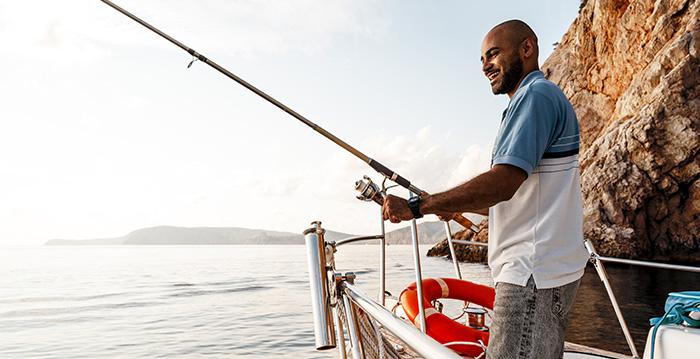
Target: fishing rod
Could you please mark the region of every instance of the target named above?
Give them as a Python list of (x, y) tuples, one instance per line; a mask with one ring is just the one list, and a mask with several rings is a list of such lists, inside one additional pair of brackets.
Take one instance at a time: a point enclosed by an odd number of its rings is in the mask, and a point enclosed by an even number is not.
[[(418, 188), (405, 178), (399, 175), (377, 161), (369, 157), (295, 111), (244, 80), (196, 51), (185, 45), (119, 6), (108, 0), (101, 0), (101, 1), (182, 49), (192, 56), (192, 61), (187, 65), (188, 69), (195, 61), (200, 61), (204, 63), (253, 92), (311, 128), (333, 142), (363, 161), (379, 173), (401, 186), (418, 195), (424, 196), (429, 194)], [(466, 228), (473, 229), (479, 229), (472, 222), (460, 214), (452, 218)]]

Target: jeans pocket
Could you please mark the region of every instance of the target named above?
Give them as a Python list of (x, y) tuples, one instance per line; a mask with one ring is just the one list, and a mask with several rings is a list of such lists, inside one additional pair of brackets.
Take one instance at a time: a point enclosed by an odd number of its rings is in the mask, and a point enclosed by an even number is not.
[(556, 287), (552, 289), (552, 313), (558, 317), (559, 319), (563, 319), (566, 315), (565, 310), (565, 306), (562, 301), (562, 297), (561, 288)]

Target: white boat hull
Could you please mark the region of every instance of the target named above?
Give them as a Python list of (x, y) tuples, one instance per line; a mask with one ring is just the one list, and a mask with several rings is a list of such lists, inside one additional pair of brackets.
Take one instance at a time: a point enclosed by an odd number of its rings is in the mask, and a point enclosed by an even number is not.
[[(658, 328), (656, 339), (654, 359), (683, 359), (700, 358), (700, 328), (693, 328), (676, 325), (663, 325)], [(651, 359), (651, 344), (652, 328), (649, 332), (643, 358), (646, 359)]]

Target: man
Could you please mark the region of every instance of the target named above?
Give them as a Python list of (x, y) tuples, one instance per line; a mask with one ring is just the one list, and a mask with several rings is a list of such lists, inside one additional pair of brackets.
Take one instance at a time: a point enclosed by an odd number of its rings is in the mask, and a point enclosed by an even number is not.
[(496, 286), (496, 298), (487, 357), (492, 359), (509, 358), (562, 358), (564, 334), (569, 314), (588, 256), (583, 244), (581, 195), (578, 165), (579, 133), (578, 123), (572, 106), (559, 88), (547, 80), (539, 69), (537, 37), (528, 25), (518, 20), (511, 20), (495, 26), (483, 40), (481, 52), (482, 70), (488, 79), (494, 94), (508, 94), (510, 101), (502, 120), (493, 151), (491, 169), (467, 182), (447, 191), (409, 200), (391, 196), (384, 202), (383, 217), (396, 223), (434, 213), (443, 218), (451, 218), (453, 213), (471, 212), (489, 215), (489, 263)]

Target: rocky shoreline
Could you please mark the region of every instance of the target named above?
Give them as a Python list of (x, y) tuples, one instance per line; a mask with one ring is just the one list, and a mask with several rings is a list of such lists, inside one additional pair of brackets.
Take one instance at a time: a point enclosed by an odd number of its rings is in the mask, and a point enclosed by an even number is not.
[[(481, 246), (455, 243), (454, 246), (457, 260), (462, 262), (479, 263), (485, 263), (487, 260), (487, 247)], [(488, 240), (488, 221), (485, 220), (478, 224), (479, 232), (477, 233), (470, 229), (467, 229), (457, 232), (453, 235), (454, 239), (462, 240), (466, 240), (486, 243)], [(449, 248), (446, 239), (443, 240), (430, 249), (426, 255), (436, 257), (446, 257), (451, 260)]]

